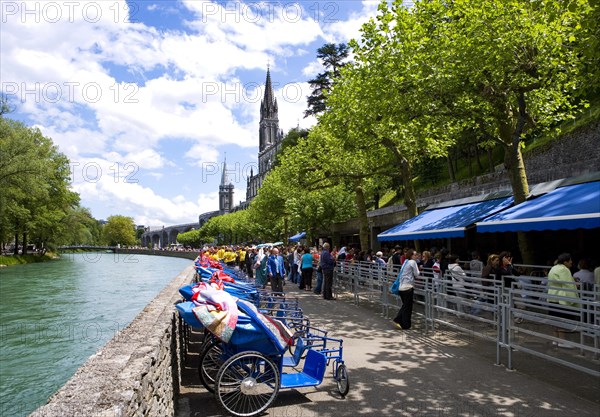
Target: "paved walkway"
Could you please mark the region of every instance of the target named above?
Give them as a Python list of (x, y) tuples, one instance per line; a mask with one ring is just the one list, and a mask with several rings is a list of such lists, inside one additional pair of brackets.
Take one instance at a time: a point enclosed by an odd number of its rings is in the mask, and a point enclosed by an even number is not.
[[(433, 336), (424, 334), (419, 318), (415, 316), (413, 329), (406, 331), (397, 330), (388, 320), (380, 315), (378, 309), (367, 304), (358, 307), (352, 304), (350, 297), (342, 295), (336, 300), (327, 301), (309, 292), (301, 291), (288, 282), (284, 290), (300, 298), (304, 313), (311, 318), (312, 323), (329, 330), (329, 336), (344, 338), (344, 357), (350, 378), (350, 391), (346, 399), (341, 399), (329, 368), (322, 384), (315, 388), (281, 391), (275, 402), (263, 415), (282, 417), (295, 416), (300, 417), (353, 416), (468, 417), (596, 417), (600, 416), (600, 379), (520, 353), (513, 357), (515, 371), (509, 371), (503, 366), (494, 366), (496, 352), (494, 344), (453, 331), (438, 331)], [(228, 415), (218, 405), (216, 400), (200, 384), (197, 373), (197, 356), (190, 352), (183, 376), (183, 387), (179, 401), (179, 417), (203, 417)]]

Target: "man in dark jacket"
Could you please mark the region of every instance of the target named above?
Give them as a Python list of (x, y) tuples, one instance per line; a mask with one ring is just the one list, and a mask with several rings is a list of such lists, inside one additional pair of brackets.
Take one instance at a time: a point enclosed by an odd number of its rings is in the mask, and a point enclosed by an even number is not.
[(327, 300), (333, 299), (332, 291), (333, 281), (333, 273), (336, 263), (332, 256), (330, 252), (330, 247), (329, 243), (324, 243), (322, 252), (320, 258), (320, 265), (322, 270), (323, 276), (323, 298)]
[(279, 251), (278, 248), (273, 248), (269, 257), (267, 261), (267, 270), (268, 276), (271, 280), (271, 284), (272, 292), (277, 293), (283, 293), (283, 280), (286, 274), (283, 257), (279, 255)]

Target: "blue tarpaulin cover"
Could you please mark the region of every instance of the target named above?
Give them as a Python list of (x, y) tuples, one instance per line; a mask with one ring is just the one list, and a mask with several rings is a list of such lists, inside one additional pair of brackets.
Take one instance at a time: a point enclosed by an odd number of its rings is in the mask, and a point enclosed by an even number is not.
[(305, 237), (306, 235), (306, 233), (304, 232), (300, 232), (302, 233), (299, 233), (290, 237), (289, 240), (290, 241), (297, 241)]
[(600, 227), (600, 181), (591, 182), (561, 187), (534, 199), (526, 201), (520, 204), (488, 217), (476, 224), (478, 232), (504, 232), (573, 229), (583, 228), (588, 229)]
[(469, 226), (491, 214), (495, 213), (510, 206), (513, 201), (513, 197), (504, 197), (472, 203), (428, 210), (392, 228), (385, 231), (378, 235), (378, 240), (383, 241), (439, 238), (456, 237), (464, 237), (466, 229)]

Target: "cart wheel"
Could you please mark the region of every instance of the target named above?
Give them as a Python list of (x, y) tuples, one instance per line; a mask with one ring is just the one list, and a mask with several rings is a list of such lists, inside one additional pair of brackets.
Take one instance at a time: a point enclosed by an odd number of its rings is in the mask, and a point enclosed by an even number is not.
[(227, 359), (221, 367), (216, 378), (215, 387), (215, 395), (222, 406), (230, 413), (236, 416), (254, 416), (266, 410), (276, 398), (280, 387), (280, 377), (278, 368), (272, 361), (259, 352), (250, 351), (239, 353)]
[(199, 358), (199, 377), (202, 384), (209, 392), (214, 393), (214, 384), (219, 370), (224, 361), (223, 356), (223, 350), (220, 343), (217, 341), (211, 341), (202, 351)]
[(343, 399), (348, 393), (349, 391), (349, 380), (346, 367), (344, 363), (337, 365), (336, 375), (336, 379), (338, 390)]

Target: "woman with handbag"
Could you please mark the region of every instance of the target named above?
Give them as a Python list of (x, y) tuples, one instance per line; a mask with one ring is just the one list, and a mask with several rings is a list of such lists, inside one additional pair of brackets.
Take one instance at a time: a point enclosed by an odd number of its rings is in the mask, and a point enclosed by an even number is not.
[(419, 276), (419, 269), (416, 261), (417, 255), (416, 251), (412, 249), (409, 249), (406, 254), (406, 259), (398, 275), (399, 283), (399, 287), (398, 294), (402, 301), (402, 305), (397, 315), (393, 320), (396, 326), (405, 330), (411, 329), (411, 323), (414, 292), (414, 283), (417, 276)]

